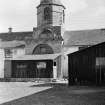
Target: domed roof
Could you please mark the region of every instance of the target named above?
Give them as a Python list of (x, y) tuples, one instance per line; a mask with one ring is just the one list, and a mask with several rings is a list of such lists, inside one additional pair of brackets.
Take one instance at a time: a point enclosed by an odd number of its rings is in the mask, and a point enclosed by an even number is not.
[(41, 4), (51, 4), (62, 5), (63, 6), (61, 2), (59, 1), (61, 0), (41, 0)]

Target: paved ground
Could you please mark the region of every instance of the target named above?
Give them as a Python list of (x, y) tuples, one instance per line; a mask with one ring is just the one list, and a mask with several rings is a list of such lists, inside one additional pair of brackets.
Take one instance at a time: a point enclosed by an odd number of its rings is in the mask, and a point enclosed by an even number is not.
[(32, 88), (33, 85), (37, 85), (40, 83), (28, 82), (24, 83), (22, 82), (18, 83), (20, 82), (9, 82), (11, 83), (7, 82), (0, 82), (0, 104), (3, 103), (14, 100), (20, 98), (33, 94), (47, 89), (52, 88), (48, 86), (44, 87), (38, 87)]
[[(15, 88), (16, 86), (20, 88), (20, 90), (19, 91), (15, 92), (15, 94), (13, 92), (14, 95), (17, 94), (17, 95), (21, 93), (23, 89), (25, 94), (26, 93), (30, 91), (30, 95), (26, 96), (22, 98), (17, 99), (6, 103), (0, 104), (3, 105), (105, 105), (105, 87), (96, 87), (80, 86), (76, 86), (68, 87), (66, 83), (66, 85), (58, 84), (46, 84), (38, 85), (30, 83), (25, 83), (17, 84), (16, 82), (14, 86), (14, 83), (9, 83), (12, 84), (12, 89), (13, 87)], [(42, 92), (38, 92), (37, 88), (38, 89)], [(10, 85), (4, 85), (6, 86), (10, 87), (8, 86)], [(7, 91), (8, 93), (9, 89), (8, 87), (8, 91)], [(37, 94), (36, 91), (36, 89), (37, 90)], [(45, 90), (43, 91), (40, 90)], [(16, 89), (18, 90), (18, 88)], [(15, 90), (14, 88), (13, 90)]]

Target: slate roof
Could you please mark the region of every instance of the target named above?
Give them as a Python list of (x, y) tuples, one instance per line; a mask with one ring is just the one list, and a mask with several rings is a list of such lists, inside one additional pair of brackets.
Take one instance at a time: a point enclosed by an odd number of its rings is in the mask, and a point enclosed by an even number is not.
[(31, 31), (29, 32), (18, 32), (4, 33), (0, 33), (0, 39), (4, 40), (2, 41), (7, 41), (20, 40), (20, 41), (25, 40), (25, 37), (32, 37), (33, 32)]
[[(87, 30), (71, 31), (65, 31), (64, 36), (63, 34), (64, 41), (64, 45), (69, 47), (70, 46), (85, 46), (89, 45), (89, 46), (104, 42), (105, 42), (105, 29), (95, 29), (91, 30)], [(29, 32), (20, 32), (4, 33), (0, 33), (0, 39), (2, 39), (4, 41), (14, 41), (12, 40), (24, 41), (25, 39), (25, 37), (32, 37), (33, 32), (31, 31)]]
[(23, 47), (21, 48), (25, 47), (25, 42), (23, 41), (4, 41), (0, 42), (0, 48), (4, 48), (2, 49), (9, 48), (15, 48), (20, 47), (18, 48)]
[(105, 29), (95, 29), (93, 30), (87, 30), (73, 31), (67, 31), (65, 32), (63, 38), (64, 36), (64, 42), (65, 46), (71, 46), (75, 45), (73, 46), (86, 45), (94, 45), (100, 43), (105, 42)]

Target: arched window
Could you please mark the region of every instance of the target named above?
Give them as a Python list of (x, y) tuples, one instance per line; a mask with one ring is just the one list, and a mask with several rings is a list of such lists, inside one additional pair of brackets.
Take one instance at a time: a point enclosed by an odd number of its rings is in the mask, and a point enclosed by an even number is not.
[(51, 18), (51, 9), (48, 7), (47, 6), (44, 10), (44, 20), (50, 20)]
[(41, 44), (37, 46), (36, 46), (34, 50), (33, 51), (33, 55), (48, 54), (53, 54), (54, 53), (53, 50), (49, 45), (45, 44)]
[(49, 29), (44, 29), (40, 35), (38, 36), (41, 38), (47, 39), (52, 38), (53, 38), (53, 35), (51, 30)]

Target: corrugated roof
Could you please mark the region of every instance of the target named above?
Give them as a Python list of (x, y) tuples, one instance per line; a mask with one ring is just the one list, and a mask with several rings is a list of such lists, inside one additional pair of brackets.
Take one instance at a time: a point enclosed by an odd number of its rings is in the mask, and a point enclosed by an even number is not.
[(37, 55), (24, 55), (11, 59), (12, 60), (51, 60), (55, 59), (62, 54), (59, 53), (57, 54), (51, 54)]
[(3, 49), (8, 48), (12, 48), (21, 47), (25, 47), (25, 42), (23, 41), (1, 41), (0, 44), (0, 48), (5, 48)]
[(76, 45), (93, 45), (103, 42), (105, 42), (105, 30), (103, 29), (95, 29), (93, 30), (88, 30), (74, 31), (67, 31), (65, 32), (63, 38), (64, 36), (64, 44), (68, 46), (69, 44), (69, 46)]

